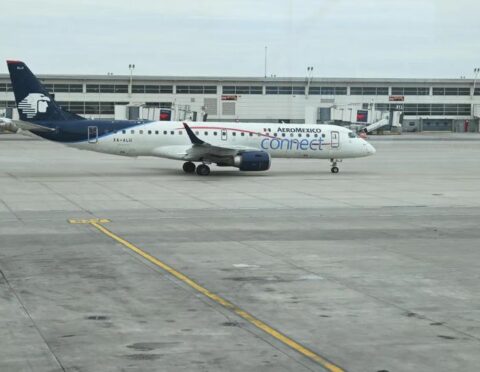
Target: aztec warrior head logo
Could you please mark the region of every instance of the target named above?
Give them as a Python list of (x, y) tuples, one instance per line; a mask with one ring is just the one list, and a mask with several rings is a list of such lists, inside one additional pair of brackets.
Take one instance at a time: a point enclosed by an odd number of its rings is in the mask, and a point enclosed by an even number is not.
[(33, 118), (39, 113), (46, 113), (48, 108), (48, 102), (50, 102), (50, 98), (40, 93), (32, 93), (19, 102), (18, 107), (26, 116), (28, 118)]

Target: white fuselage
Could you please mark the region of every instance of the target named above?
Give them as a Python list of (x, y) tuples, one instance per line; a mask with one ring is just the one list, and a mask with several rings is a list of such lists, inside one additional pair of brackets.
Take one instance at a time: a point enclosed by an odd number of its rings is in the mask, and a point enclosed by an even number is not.
[[(232, 148), (240, 151), (245, 150), (261, 150), (269, 153), (272, 158), (296, 158), (337, 159), (361, 157), (372, 155), (376, 151), (369, 143), (353, 134), (348, 128), (332, 125), (319, 125), (263, 123), (190, 122), (188, 122), (189, 126), (200, 139), (213, 146)], [(182, 122), (171, 122), (159, 121), (140, 124), (128, 128), (117, 130), (97, 138), (93, 130), (88, 141), (69, 144), (77, 148), (107, 153), (128, 156), (155, 156), (180, 160), (187, 160), (186, 152), (193, 146)]]

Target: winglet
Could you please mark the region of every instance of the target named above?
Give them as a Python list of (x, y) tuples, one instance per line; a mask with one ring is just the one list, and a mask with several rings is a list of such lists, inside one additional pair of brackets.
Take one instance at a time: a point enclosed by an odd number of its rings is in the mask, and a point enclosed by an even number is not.
[(204, 144), (204, 141), (203, 141), (197, 137), (188, 125), (184, 122), (183, 124), (186, 131), (192, 143), (192, 144), (196, 144), (199, 145)]

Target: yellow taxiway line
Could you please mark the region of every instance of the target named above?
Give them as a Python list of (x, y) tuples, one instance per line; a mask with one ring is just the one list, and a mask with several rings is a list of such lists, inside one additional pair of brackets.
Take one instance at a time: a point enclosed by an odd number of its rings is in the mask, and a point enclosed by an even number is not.
[(72, 219), (68, 221), (73, 224), (89, 224), (93, 226), (101, 232), (142, 257), (152, 263), (161, 268), (176, 278), (215, 302), (225, 308), (231, 311), (259, 329), (306, 357), (319, 364), (329, 372), (345, 372), (343, 369), (316, 353), (258, 319), (229, 301), (210, 291), (185, 275), (162, 261), (146, 252), (104, 227), (102, 223), (111, 222), (107, 219)]

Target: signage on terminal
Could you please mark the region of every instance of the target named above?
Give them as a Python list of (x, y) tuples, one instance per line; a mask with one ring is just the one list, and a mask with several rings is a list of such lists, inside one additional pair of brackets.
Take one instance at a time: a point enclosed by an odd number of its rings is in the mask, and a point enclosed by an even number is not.
[(171, 110), (163, 109), (162, 110), (161, 108), (159, 117), (160, 121), (170, 121), (171, 119)]
[(357, 115), (356, 120), (357, 122), (364, 123), (368, 122), (368, 111), (366, 110), (357, 110)]
[(221, 98), (222, 101), (235, 101), (237, 100), (237, 96), (235, 95), (222, 95)]
[(389, 96), (389, 101), (404, 101), (404, 96), (400, 95), (397, 95), (393, 96)]

